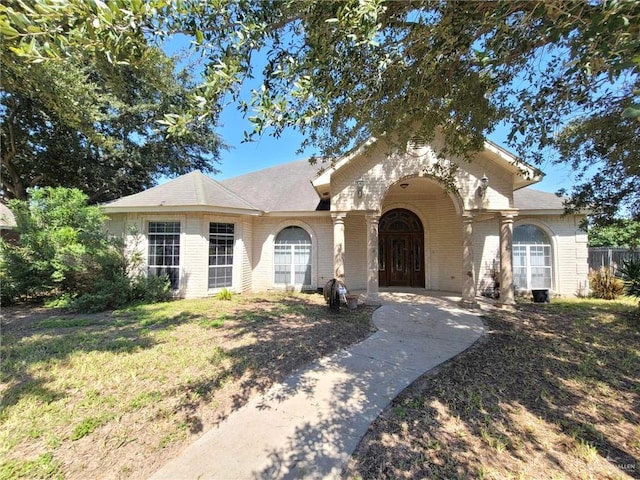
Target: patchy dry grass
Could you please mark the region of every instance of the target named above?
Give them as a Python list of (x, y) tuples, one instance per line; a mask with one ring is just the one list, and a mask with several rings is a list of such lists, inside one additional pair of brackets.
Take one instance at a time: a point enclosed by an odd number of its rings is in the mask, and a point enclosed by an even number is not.
[(132, 308), (107, 314), (83, 315), (63, 315), (47, 309), (4, 309), (2, 321), (2, 360), (0, 430), (0, 479), (33, 478), (145, 478), (188, 443), (247, 401), (249, 397), (312, 360), (366, 337), (371, 331), (371, 308), (361, 308), (353, 312), (343, 309), (338, 315), (329, 311), (321, 295), (271, 295), (267, 296), (237, 296), (231, 301), (208, 299), (181, 301)]
[(458, 479), (469, 478), (500, 479), (615, 479), (640, 478), (640, 316), (634, 302), (580, 301), (554, 301), (550, 304), (521, 304), (515, 313), (496, 312), (486, 316), (487, 333), (481, 342), (431, 375), (424, 376), (403, 392), (381, 415), (361, 442), (344, 476), (351, 479), (391, 479), (412, 478)]

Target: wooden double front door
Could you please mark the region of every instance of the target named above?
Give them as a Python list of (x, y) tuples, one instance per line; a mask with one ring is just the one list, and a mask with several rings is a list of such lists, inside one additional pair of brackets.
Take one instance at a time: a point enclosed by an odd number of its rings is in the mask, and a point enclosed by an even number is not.
[(383, 287), (394, 286), (425, 287), (424, 254), (424, 233), (422, 224), (416, 214), (404, 209), (394, 209), (382, 216), (379, 222), (379, 285)]

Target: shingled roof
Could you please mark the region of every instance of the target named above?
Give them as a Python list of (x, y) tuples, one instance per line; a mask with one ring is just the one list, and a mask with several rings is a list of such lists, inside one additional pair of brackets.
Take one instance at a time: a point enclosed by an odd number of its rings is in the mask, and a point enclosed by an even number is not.
[(321, 201), (311, 182), (319, 173), (320, 165), (310, 165), (309, 160), (305, 159), (283, 164), (227, 179), (221, 182), (224, 186), (248, 199), (266, 212), (287, 212), (327, 210), (328, 204)]
[(108, 213), (139, 211), (156, 211), (160, 208), (166, 211), (191, 210), (233, 211), (238, 213), (257, 214), (262, 210), (253, 205), (215, 180), (198, 171), (194, 171), (170, 181), (139, 193), (121, 198), (103, 205), (103, 210)]
[(556, 195), (556, 194), (533, 189), (531, 188), (524, 188), (519, 190), (514, 191), (514, 206), (522, 211), (535, 212), (540, 212), (544, 211), (553, 212), (564, 211), (563, 198)]
[[(254, 215), (264, 212), (309, 212), (329, 209), (329, 202), (321, 201), (311, 181), (318, 176), (320, 167), (304, 159), (275, 166), (224, 180), (219, 182), (197, 171), (182, 176), (151, 189), (104, 204), (103, 208), (106, 213), (128, 212), (187, 211), (214, 211)], [(533, 214), (556, 213), (563, 211), (563, 199), (554, 194), (537, 190), (528, 187), (514, 191), (514, 207)]]
[[(319, 166), (310, 165), (308, 160), (299, 160), (279, 165), (221, 181), (221, 183), (238, 194), (250, 199), (256, 205), (267, 212), (288, 211), (311, 211), (323, 209), (328, 209), (328, 204), (319, 203), (318, 195), (311, 182), (318, 176)], [(554, 194), (527, 187), (514, 191), (514, 204), (517, 209), (534, 212), (558, 212), (563, 211), (563, 199)]]

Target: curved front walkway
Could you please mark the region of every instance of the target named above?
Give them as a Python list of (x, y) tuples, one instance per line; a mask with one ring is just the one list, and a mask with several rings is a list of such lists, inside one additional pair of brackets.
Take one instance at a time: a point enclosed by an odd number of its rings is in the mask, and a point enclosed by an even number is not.
[(384, 305), (374, 312), (373, 319), (378, 331), (362, 342), (310, 365), (251, 401), (204, 435), (153, 475), (151, 479), (306, 479), (337, 478), (369, 426), (396, 395), (421, 375), (468, 348), (483, 334), (483, 323), (477, 314), (458, 308), (450, 301), (434, 299), (431, 303), (393, 303)]

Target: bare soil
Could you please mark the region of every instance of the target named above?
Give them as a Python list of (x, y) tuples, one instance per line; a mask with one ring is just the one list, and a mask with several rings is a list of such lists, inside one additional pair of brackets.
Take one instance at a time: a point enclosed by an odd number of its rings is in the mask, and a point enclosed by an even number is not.
[(478, 478), (503, 479), (640, 479), (640, 316), (637, 311), (617, 311), (603, 303), (583, 306), (553, 302), (549, 305), (523, 304), (513, 313), (497, 311), (485, 317), (486, 336), (467, 352), (421, 378), (399, 395), (369, 429), (343, 474), (348, 479), (455, 479)]

